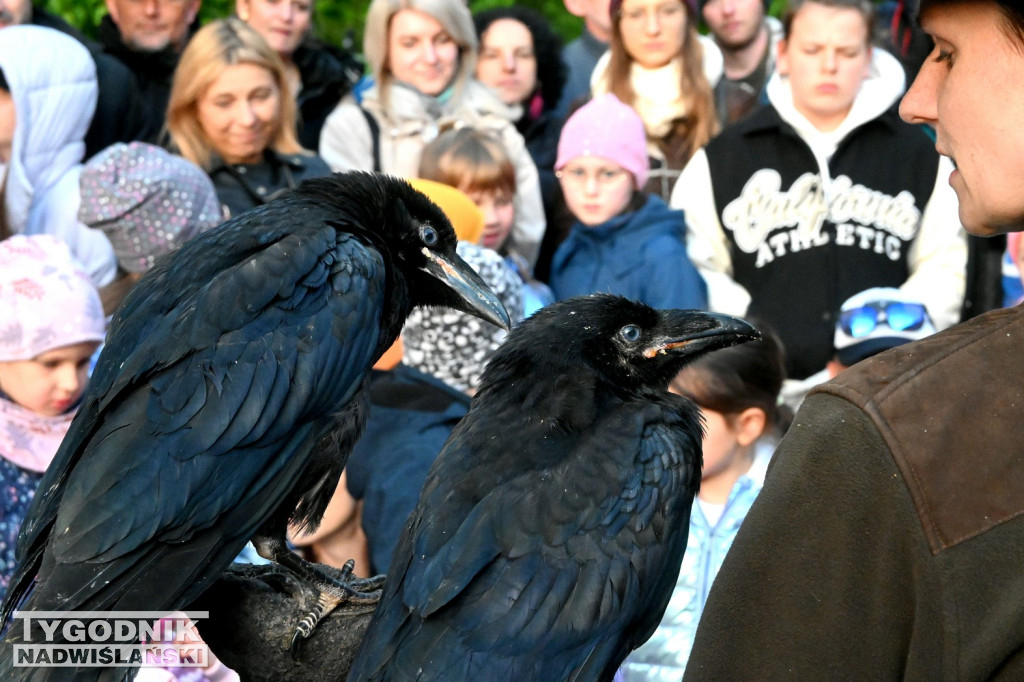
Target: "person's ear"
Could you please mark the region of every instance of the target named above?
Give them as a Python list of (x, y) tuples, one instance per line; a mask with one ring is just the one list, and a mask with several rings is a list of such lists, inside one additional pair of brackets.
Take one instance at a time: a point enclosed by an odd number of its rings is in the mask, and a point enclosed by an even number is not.
[(235, 14), (244, 22), (248, 22), (250, 15), (249, 0), (236, 0), (235, 5)]
[(105, 3), (108, 13), (115, 25), (118, 25), (119, 20), (119, 16), (117, 4), (116, 0), (105, 0)]
[(783, 38), (777, 43), (776, 68), (780, 75), (787, 76), (789, 75), (788, 44), (787, 39)]
[(735, 433), (737, 442), (742, 446), (748, 446), (754, 442), (763, 435), (767, 425), (767, 416), (764, 410), (758, 407), (750, 407), (742, 411), (735, 419)]
[(586, 11), (586, 0), (563, 0), (563, 3), (567, 11), (571, 14), (578, 17), (585, 17)]
[(872, 66), (873, 62), (873, 46), (869, 44), (867, 50), (867, 60), (864, 69), (863, 76), (863, 80), (867, 80), (871, 75)]
[(186, 13), (187, 25), (191, 25), (195, 20), (197, 16), (201, 6), (201, 0), (194, 0), (190, 5)]

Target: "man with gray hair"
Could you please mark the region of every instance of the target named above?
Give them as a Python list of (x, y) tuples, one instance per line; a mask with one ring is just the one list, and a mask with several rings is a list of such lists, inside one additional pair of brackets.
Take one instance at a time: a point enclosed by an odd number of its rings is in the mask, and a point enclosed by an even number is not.
[(142, 128), (135, 139), (151, 142), (159, 142), (158, 138), (164, 126), (172, 77), (180, 56), (188, 40), (197, 28), (196, 21), (202, 0), (106, 0), (108, 14), (101, 19), (98, 36), (105, 52), (120, 60), (134, 73), (138, 93), (142, 107)]

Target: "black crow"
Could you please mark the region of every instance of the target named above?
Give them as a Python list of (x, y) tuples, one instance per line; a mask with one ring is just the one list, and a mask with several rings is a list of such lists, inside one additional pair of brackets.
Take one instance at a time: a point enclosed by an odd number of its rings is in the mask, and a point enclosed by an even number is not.
[[(288, 194), (196, 238), (160, 262), (135, 286), (116, 315), (84, 400), (55, 459), (42, 480), (18, 542), (19, 563), (2, 610), (5, 624), (14, 609), (54, 611), (163, 611), (186, 607), (215, 580), (252, 537), (259, 551), (327, 590), (345, 593), (328, 569), (301, 561), (284, 546), (288, 520), (316, 527), (335, 489), (349, 450), (361, 431), (368, 399), (365, 388), (372, 364), (394, 342), (410, 309), (419, 305), (451, 306), (507, 327), (507, 313), (476, 273), (456, 255), (456, 235), (442, 211), (401, 179), (365, 173), (348, 173), (307, 181)], [(12, 640), (20, 636), (21, 626), (9, 629), (2, 656), (9, 663)]]
[(695, 404), (666, 390), (669, 382), (687, 361), (703, 353), (760, 337), (746, 321), (698, 311), (658, 310), (616, 296), (596, 295), (562, 301), (542, 309), (513, 330), (490, 362), (467, 416), (459, 423), (434, 464), (390, 564), (385, 591), (355, 660), (349, 680), (553, 680), (610, 680), (627, 653), (650, 637), (668, 604), (686, 544), (690, 509), (702, 475), (702, 424)]

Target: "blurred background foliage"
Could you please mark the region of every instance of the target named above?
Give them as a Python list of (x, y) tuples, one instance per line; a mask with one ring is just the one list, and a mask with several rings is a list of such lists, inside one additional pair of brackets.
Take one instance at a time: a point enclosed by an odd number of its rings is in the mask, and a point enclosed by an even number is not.
[[(317, 0), (315, 4), (314, 32), (316, 36), (330, 43), (343, 45), (361, 51), (362, 25), (370, 0)], [(569, 14), (560, 0), (476, 0), (469, 3), (470, 9), (474, 12), (488, 8), (515, 4), (529, 6), (539, 11), (551, 22), (554, 29), (568, 41), (578, 35), (582, 29), (582, 20)], [(95, 36), (95, 30), (106, 11), (105, 0), (47, 0), (37, 3), (47, 11), (58, 14), (90, 36)], [(234, 11), (235, 0), (203, 0), (200, 15), (201, 21), (227, 16)]]
[[(315, 0), (314, 32), (316, 36), (327, 42), (361, 51), (362, 26), (370, 0)], [(470, 0), (469, 7), (474, 12), (498, 6), (521, 5), (531, 7), (540, 12), (550, 21), (553, 28), (567, 42), (581, 34), (583, 20), (568, 13), (560, 0)], [(106, 13), (105, 0), (35, 0), (46, 10), (62, 16), (89, 36), (93, 36), (101, 18)], [(234, 11), (235, 0), (203, 0), (200, 15), (201, 21), (227, 16)], [(786, 0), (769, 0), (769, 12), (779, 17), (786, 6)], [(883, 0), (874, 0), (878, 3), (885, 4)]]

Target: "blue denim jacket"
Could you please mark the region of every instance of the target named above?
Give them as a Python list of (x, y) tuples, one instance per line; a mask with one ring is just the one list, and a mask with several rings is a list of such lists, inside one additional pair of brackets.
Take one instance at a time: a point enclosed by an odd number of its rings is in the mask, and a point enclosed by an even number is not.
[(616, 682), (644, 682), (679, 681), (686, 666), (699, 620), (713, 582), (744, 518), (763, 486), (767, 466), (777, 443), (763, 439), (756, 447), (754, 461), (749, 471), (738, 479), (731, 491), (721, 517), (713, 527), (709, 524), (696, 499), (692, 508), (687, 546), (674, 592), (660, 624), (649, 640), (629, 655), (616, 676)]

